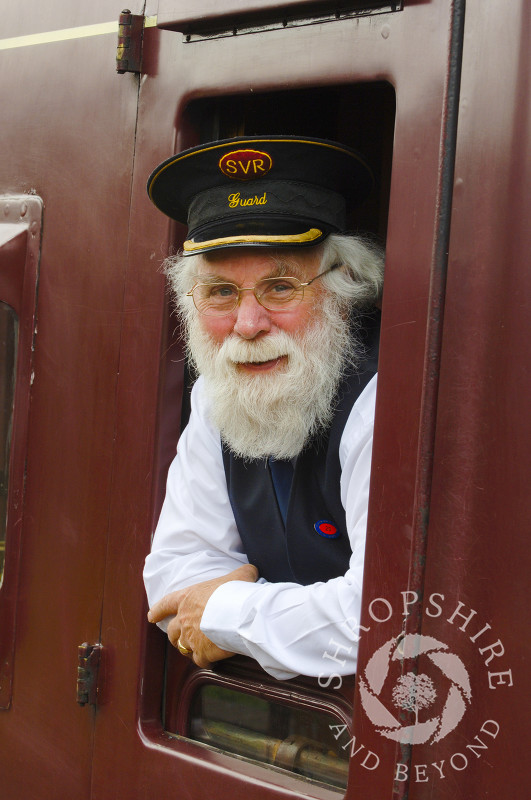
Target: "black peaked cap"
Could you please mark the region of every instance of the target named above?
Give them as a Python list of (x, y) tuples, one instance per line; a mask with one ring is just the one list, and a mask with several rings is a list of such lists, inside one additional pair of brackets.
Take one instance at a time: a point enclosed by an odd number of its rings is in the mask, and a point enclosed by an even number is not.
[(364, 200), (372, 189), (373, 177), (370, 168), (359, 153), (339, 143), (320, 139), (274, 135), (242, 137), (206, 143), (174, 155), (159, 165), (149, 177), (147, 188), (151, 200), (166, 215), (188, 226), (188, 239), (184, 244), (184, 255), (227, 247), (242, 246), (294, 247), (317, 244), (332, 232), (345, 230), (347, 211)]

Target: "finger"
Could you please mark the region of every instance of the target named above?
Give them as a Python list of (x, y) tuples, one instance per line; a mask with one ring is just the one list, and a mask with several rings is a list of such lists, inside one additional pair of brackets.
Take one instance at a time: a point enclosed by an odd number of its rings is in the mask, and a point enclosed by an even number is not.
[(193, 659), (193, 653), (192, 649), (179, 638), (177, 642), (176, 647), (180, 654), (190, 659)]
[(170, 642), (176, 648), (182, 633), (181, 625), (177, 617), (174, 617), (168, 625), (167, 631), (167, 635)]
[(147, 617), (149, 622), (156, 623), (164, 619), (168, 616), (177, 614), (178, 610), (181, 593), (179, 591), (168, 594), (150, 608)]
[(190, 656), (196, 665), (201, 668), (210, 668), (211, 662), (201, 653), (197, 653), (193, 652)]

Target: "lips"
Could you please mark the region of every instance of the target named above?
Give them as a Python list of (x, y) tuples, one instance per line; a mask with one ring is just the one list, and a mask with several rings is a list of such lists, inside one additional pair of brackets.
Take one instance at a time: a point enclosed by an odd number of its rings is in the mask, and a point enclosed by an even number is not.
[(282, 355), (273, 359), (262, 361), (240, 362), (236, 362), (237, 369), (254, 372), (262, 372), (274, 369), (281, 364), (287, 361), (287, 355)]

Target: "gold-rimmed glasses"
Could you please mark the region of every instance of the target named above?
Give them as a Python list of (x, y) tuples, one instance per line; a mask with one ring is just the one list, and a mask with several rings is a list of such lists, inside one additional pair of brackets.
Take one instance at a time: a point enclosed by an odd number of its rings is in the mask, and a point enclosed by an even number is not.
[(301, 282), (298, 278), (291, 276), (286, 276), (265, 278), (256, 283), (254, 287), (239, 287), (234, 283), (217, 281), (197, 282), (187, 294), (193, 298), (194, 305), (201, 314), (209, 316), (224, 316), (232, 313), (241, 302), (242, 292), (252, 291), (256, 299), (265, 309), (272, 311), (290, 311), (302, 301), (305, 289), (318, 279), (340, 266), (340, 264), (335, 264), (307, 282)]

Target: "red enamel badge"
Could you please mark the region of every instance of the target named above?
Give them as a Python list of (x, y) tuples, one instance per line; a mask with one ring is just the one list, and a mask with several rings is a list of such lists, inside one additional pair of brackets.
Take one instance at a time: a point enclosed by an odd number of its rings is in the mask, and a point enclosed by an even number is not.
[(260, 178), (266, 175), (272, 167), (273, 163), (271, 156), (267, 153), (254, 150), (237, 150), (226, 154), (222, 157), (219, 163), (219, 167), (225, 176), (237, 180), (246, 181)]
[(331, 539), (340, 537), (340, 533), (336, 526), (331, 522), (327, 520), (321, 520), (315, 523), (314, 528), (318, 534), (326, 538)]

